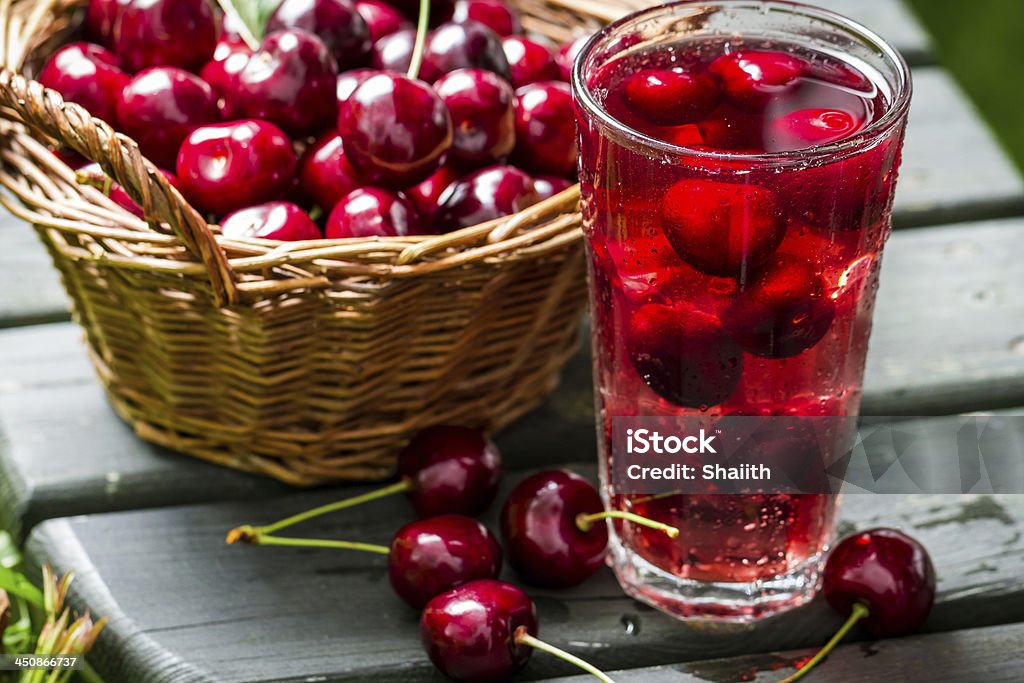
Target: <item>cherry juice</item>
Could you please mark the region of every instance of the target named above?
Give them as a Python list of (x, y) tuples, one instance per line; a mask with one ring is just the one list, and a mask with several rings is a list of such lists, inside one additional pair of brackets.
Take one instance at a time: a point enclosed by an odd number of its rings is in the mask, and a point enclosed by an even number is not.
[(696, 21), (675, 40), (661, 32), (645, 40), (642, 23), (624, 21), (593, 41), (576, 66), (577, 115), (580, 124), (581, 182), (591, 281), (596, 399), (603, 441), (602, 476), (608, 505), (679, 527), (678, 539), (634, 525), (614, 524), (611, 562), (627, 591), (679, 616), (746, 620), (796, 605), (813, 595), (818, 562), (832, 535), (836, 496), (822, 494), (705, 495), (701, 494), (623, 495), (612, 490), (608, 474), (613, 416), (846, 416), (857, 415), (882, 247), (890, 231), (890, 211), (902, 140), (903, 120), (885, 125), (900, 96), (870, 64), (798, 40), (720, 35)]

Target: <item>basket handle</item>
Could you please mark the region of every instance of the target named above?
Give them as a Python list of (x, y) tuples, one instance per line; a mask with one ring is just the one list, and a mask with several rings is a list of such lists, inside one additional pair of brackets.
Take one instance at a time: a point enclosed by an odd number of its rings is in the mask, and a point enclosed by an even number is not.
[(5, 68), (0, 71), (0, 106), (6, 109), (3, 115), (64, 144), (89, 159), (98, 162), (104, 171), (116, 180), (142, 208), (147, 221), (154, 227), (165, 221), (190, 254), (205, 265), (216, 306), (239, 302), (239, 294), (232, 268), (225, 253), (205, 220), (188, 203), (156, 168), (153, 164), (144, 158), (134, 140), (115, 132), (107, 123), (93, 117), (79, 105), (64, 101), (60, 94)]

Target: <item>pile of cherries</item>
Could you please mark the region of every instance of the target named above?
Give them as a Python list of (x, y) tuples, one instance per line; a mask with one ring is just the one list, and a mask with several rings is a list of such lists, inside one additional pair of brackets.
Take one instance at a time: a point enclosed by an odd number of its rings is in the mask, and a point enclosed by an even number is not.
[[(228, 532), (228, 543), (359, 550), (388, 555), (388, 576), (395, 594), (421, 613), (421, 641), (433, 665), (455, 681), (504, 681), (524, 666), (535, 648), (552, 653), (608, 682), (607, 676), (586, 662), (535, 638), (538, 626), (535, 606), (525, 590), (499, 579), (504, 557), (526, 584), (564, 589), (581, 583), (595, 573), (604, 561), (610, 537), (606, 520), (643, 525), (676, 537), (678, 529), (626, 512), (605, 510), (600, 494), (586, 479), (566, 470), (545, 470), (524, 478), (507, 496), (500, 514), (502, 545), (488, 528), (472, 517), (487, 508), (497, 495), (501, 477), (501, 458), (496, 446), (480, 431), (462, 427), (438, 426), (421, 431), (398, 456), (399, 481), (376, 491), (314, 508), (266, 526), (240, 526)], [(795, 680), (820, 661), (859, 620), (877, 638), (911, 633), (923, 624), (934, 602), (935, 574), (927, 551), (916, 541), (893, 529), (874, 529), (846, 538), (831, 552), (824, 571), (823, 594), (829, 604), (849, 618), (835, 638), (789, 680)], [(280, 537), (277, 532), (301, 522), (399, 492), (406, 492), (419, 518), (399, 528), (388, 546), (327, 539)]]
[[(90, 0), (84, 22), (85, 41), (59, 48), (39, 73), (37, 80), (137, 141), (143, 154), (158, 166), (193, 206), (220, 224), (225, 236), (293, 240), (434, 234), (456, 230), (517, 212), (572, 185), (577, 157), (567, 66), (579, 41), (559, 51), (539, 38), (524, 36), (518, 12), (501, 0), (432, 0), (418, 30), (413, 26), (423, 3), (412, 0), (283, 0), (270, 17), (259, 42), (235, 13), (223, 14), (211, 0)], [(105, 187), (114, 201), (140, 216), (141, 210), (93, 164), (81, 170), (80, 180)], [(55, 150), (62, 159), (81, 167), (85, 162), (66, 150)]]

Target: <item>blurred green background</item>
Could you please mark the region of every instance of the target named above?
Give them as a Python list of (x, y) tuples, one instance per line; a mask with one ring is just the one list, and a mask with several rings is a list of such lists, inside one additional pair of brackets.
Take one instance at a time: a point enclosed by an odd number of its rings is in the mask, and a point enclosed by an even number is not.
[[(906, 0), (933, 38), (942, 63), (952, 72), (997, 134), (1020, 168), (1024, 171), (1024, 0)], [(951, 146), (951, 153), (956, 153), (955, 147)]]

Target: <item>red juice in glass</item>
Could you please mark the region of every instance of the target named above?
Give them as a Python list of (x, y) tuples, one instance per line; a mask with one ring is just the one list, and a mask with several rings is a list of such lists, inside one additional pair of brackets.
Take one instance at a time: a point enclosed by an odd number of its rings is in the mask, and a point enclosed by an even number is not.
[(909, 71), (897, 52), (869, 31), (832, 13), (786, 2), (722, 1), (677, 3), (639, 12), (606, 27), (589, 42), (575, 64), (573, 83), (580, 134), (580, 172), (592, 298), (594, 363), (603, 491), (608, 505), (679, 527), (678, 539), (622, 522), (613, 523), (610, 562), (626, 592), (678, 616), (748, 621), (800, 604), (814, 595), (821, 556), (832, 536), (837, 497), (824, 494), (619, 494), (609, 478), (612, 417), (653, 416), (856, 416), (882, 249), (891, 229), (890, 213), (910, 95)]

